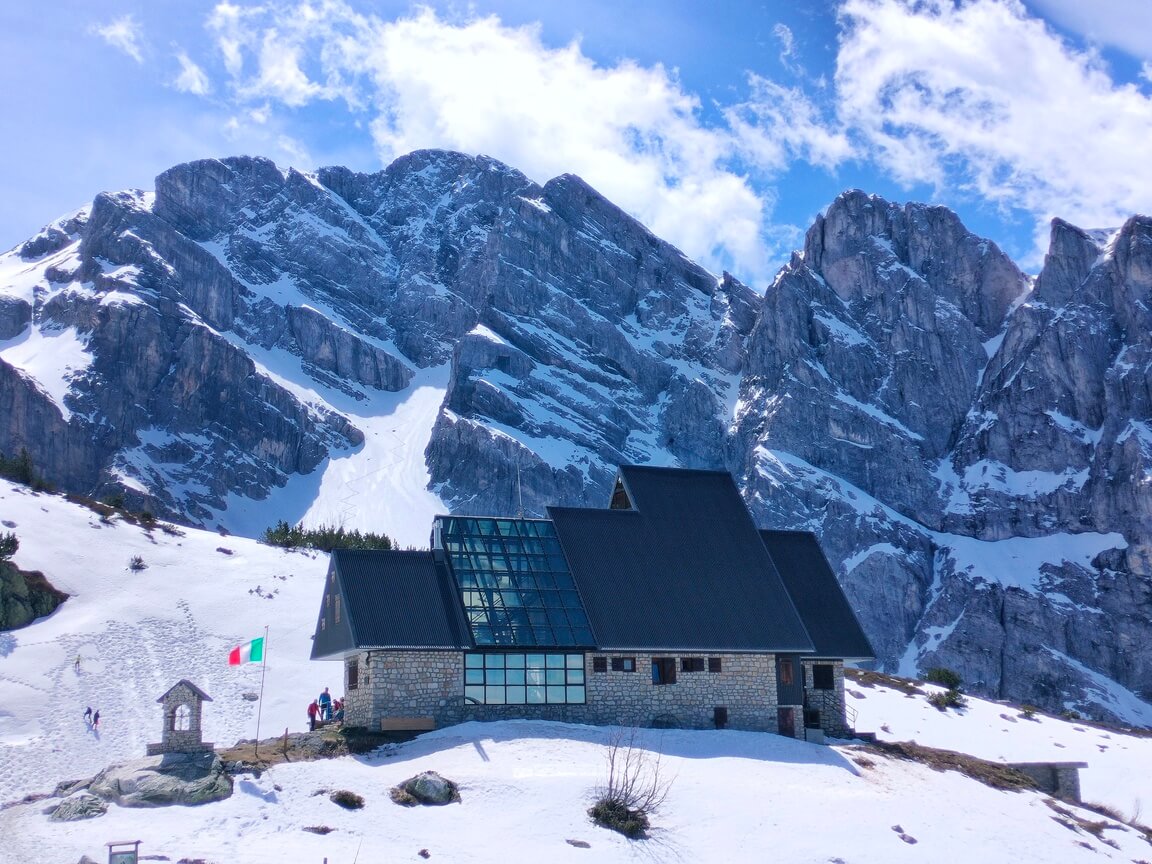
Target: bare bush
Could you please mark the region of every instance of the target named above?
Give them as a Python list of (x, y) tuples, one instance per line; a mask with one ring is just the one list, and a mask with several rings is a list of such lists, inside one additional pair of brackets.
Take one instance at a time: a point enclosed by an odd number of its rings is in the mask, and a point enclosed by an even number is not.
[(595, 823), (634, 839), (645, 837), (650, 824), (650, 817), (658, 812), (669, 794), (673, 780), (662, 773), (661, 757), (639, 747), (636, 728), (613, 735), (609, 742), (606, 753), (607, 775), (606, 783), (594, 791), (594, 802), (588, 813)]

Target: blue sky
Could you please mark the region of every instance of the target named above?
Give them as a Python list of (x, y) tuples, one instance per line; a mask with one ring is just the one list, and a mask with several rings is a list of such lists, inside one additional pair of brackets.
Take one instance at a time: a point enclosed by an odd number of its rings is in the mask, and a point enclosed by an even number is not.
[(306, 170), (333, 163), (373, 172), (412, 148), (443, 147), (498, 157), (541, 182), (563, 172), (577, 173), (695, 259), (764, 288), (814, 219), (844, 188), (860, 188), (893, 200), (940, 203), (954, 208), (971, 229), (994, 240), (1029, 271), (1039, 268), (1053, 215), (1087, 228), (1112, 227), (1136, 212), (1152, 213), (1152, 4), (1144, 0), (917, 0), (773, 0), (765, 2), (682, 0), (409, 2), (334, 0), (58, 1), (52, 5), (10, 0), (0, 10), (1, 191), (0, 248), (9, 248), (105, 189), (150, 188), (158, 171), (190, 159), (248, 153)]

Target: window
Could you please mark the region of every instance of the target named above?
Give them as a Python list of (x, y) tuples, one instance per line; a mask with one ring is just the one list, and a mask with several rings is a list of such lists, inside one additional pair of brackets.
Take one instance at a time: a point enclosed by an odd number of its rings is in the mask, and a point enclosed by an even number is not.
[(652, 658), (652, 683), (656, 685), (676, 684), (676, 660), (672, 657)]
[(339, 595), (336, 595), (334, 601), (334, 623), (339, 624), (341, 620), (341, 599)]
[(778, 663), (779, 684), (784, 685), (792, 685), (794, 682), (794, 667), (792, 658), (781, 658)]
[(636, 662), (634, 657), (617, 657), (612, 659), (612, 671), (632, 672), (636, 672)]
[(589, 646), (596, 644), (588, 620), (553, 525), (549, 520), (439, 517), (434, 525), (434, 536), (439, 536), (459, 590), (470, 630), (477, 645), (529, 648), (539, 646), (547, 648)]
[(831, 664), (814, 664), (812, 668), (813, 688), (817, 690), (831, 690), (835, 689), (833, 667)]
[(681, 672), (703, 672), (705, 667), (705, 662), (704, 658), (694, 657), (686, 657), (681, 659)]
[(346, 665), (346, 690), (354, 690), (358, 689), (359, 678), (358, 661), (353, 657)]
[(718, 657), (710, 657), (708, 660), (708, 673), (722, 673), (722, 658)]
[(804, 709), (803, 713), (804, 725), (806, 729), (817, 729), (821, 728), (820, 717), (820, 711), (817, 709)]
[(555, 653), (470, 653), (464, 655), (464, 693), (466, 702), (473, 704), (585, 704), (586, 697), (584, 655)]
[(173, 731), (189, 731), (191, 722), (191, 713), (188, 705), (182, 704), (176, 707), (172, 715), (172, 725), (171, 727)]
[[(602, 673), (607, 671), (607, 658), (603, 657), (593, 657), (593, 672), (598, 673)], [(614, 662), (614, 669), (615, 667), (615, 660)]]

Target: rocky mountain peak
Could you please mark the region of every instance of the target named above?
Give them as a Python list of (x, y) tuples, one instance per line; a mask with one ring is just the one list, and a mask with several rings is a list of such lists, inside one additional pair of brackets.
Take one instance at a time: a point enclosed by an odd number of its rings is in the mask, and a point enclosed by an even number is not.
[[(956, 666), (974, 691), (1048, 705), (1066, 701), (1106, 715), (1112, 686), (1133, 700), (1151, 690), (1152, 618), (1152, 498), (1145, 487), (1152, 470), (1152, 220), (1138, 216), (1107, 236), (1054, 222), (1051, 249), (1035, 286), (992, 242), (974, 235), (945, 207), (894, 203), (853, 189), (834, 200), (764, 295), (695, 264), (573, 174), (540, 184), (488, 157), (425, 149), (368, 175), (333, 166), (309, 175), (249, 156), (177, 165), (157, 178), (156, 191), (99, 195), (87, 210), (60, 220), (0, 260), (0, 453), (28, 451), (51, 482), (188, 522), (230, 528), (256, 510), (267, 524), (336, 508), (347, 526), (389, 533), (389, 525), (356, 521), (378, 495), (435, 497), (436, 507), (460, 513), (540, 513), (550, 504), (602, 505), (620, 463), (670, 464), (731, 470), (761, 525), (817, 531), (886, 667), (909, 674), (930, 665)], [(386, 486), (415, 463), (427, 491)]]

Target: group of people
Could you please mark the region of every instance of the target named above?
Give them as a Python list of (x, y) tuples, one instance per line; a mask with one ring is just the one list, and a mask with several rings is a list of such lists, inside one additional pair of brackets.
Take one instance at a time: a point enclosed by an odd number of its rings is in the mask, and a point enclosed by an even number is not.
[(329, 692), (329, 688), (325, 687), (322, 693), (308, 706), (307, 711), (310, 731), (315, 730), (317, 723), (333, 721), (342, 722), (344, 718), (344, 705), (342, 700), (332, 698)]
[(98, 730), (99, 727), (100, 713), (98, 709), (94, 712), (90, 706), (86, 708), (83, 716), (86, 723), (92, 730)]

